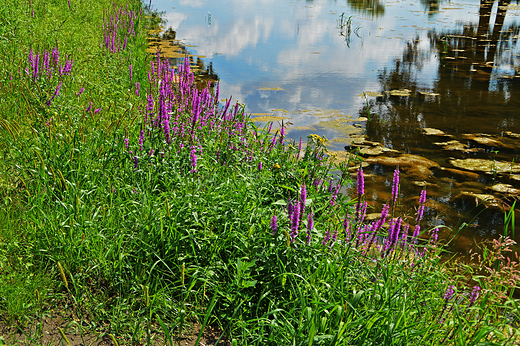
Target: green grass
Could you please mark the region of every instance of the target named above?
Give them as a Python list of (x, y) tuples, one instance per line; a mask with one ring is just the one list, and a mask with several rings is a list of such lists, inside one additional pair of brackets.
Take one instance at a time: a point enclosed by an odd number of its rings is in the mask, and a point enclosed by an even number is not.
[[(442, 245), (430, 240), (426, 231), (419, 240), (408, 234), (393, 241), (393, 220), (372, 230), (355, 211), (363, 206), (363, 195), (336, 193), (336, 186), (354, 190), (353, 181), (334, 178), (333, 171), (348, 169), (349, 162), (334, 166), (328, 158), (325, 139), (313, 134), (301, 152), (298, 144), (284, 139), (282, 129), (256, 128), (239, 104), (221, 107), (215, 90), (197, 90), (185, 64), (166, 78), (164, 61), (145, 55), (146, 28), (154, 25), (157, 17), (141, 9), (140, 2), (77, 1), (46, 1), (35, 0), (27, 3), (2, 2), (0, 21), (0, 168), (0, 318), (5, 324), (23, 329), (57, 306), (66, 309), (94, 332), (115, 337), (123, 344), (151, 343), (152, 334), (158, 331), (172, 345), (191, 323), (219, 326), (226, 340), (242, 345), (396, 345), (451, 344), (456, 345), (515, 344), (518, 321), (518, 303), (513, 297), (518, 264), (507, 263), (509, 242), (492, 245), (473, 266), (441, 261)], [(54, 70), (52, 79), (40, 74), (34, 79), (28, 55), (53, 51), (57, 46), (61, 61), (74, 60), (71, 74), (59, 76)], [(121, 13), (117, 43), (129, 37), (126, 48), (115, 52), (106, 47), (102, 25), (115, 13)], [(305, 211), (296, 222), (288, 216), (288, 203), (299, 205), (306, 186)], [(136, 36), (129, 35), (129, 16), (120, 12), (127, 5), (137, 13), (132, 22)], [(472, 281), (483, 288), (478, 298), (471, 300)], [(444, 297), (449, 284), (457, 288), (452, 298)], [(270, 227), (273, 216), (277, 217), (277, 232)], [(140, 82), (140, 95), (135, 92), (135, 83)], [(314, 227), (308, 227), (311, 210)], [(161, 74), (150, 70), (162, 66)]]

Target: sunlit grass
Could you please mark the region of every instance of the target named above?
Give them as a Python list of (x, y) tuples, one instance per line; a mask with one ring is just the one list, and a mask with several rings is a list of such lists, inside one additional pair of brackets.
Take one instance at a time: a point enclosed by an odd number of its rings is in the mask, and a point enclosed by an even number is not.
[[(146, 27), (153, 24), (138, 2), (116, 4), (106, 1), (61, 3), (36, 1), (22, 4), (8, 2), (2, 11), (0, 54), (2, 61), (0, 119), (0, 191), (3, 203), (0, 212), (0, 313), (5, 324), (23, 326), (27, 319), (37, 319), (57, 304), (99, 333), (130, 343), (149, 342), (157, 329), (171, 345), (191, 323), (219, 325), (224, 339), (241, 344), (303, 345), (434, 344), (476, 345), (489, 341), (502, 345), (515, 343), (518, 305), (513, 297), (517, 265), (507, 261), (507, 245), (495, 245), (476, 266), (459, 266), (457, 271), (441, 262), (442, 245), (437, 242), (435, 230), (420, 230), (425, 191), (421, 198), (414, 224), (408, 225), (392, 212), (398, 195), (399, 171), (395, 172), (393, 200), (377, 221), (366, 223), (362, 170), (355, 182), (332, 175), (333, 170), (347, 170), (353, 161), (334, 166), (329, 159), (326, 138), (311, 134), (306, 146), (285, 139), (285, 128), (255, 127), (240, 104), (219, 104), (218, 86), (197, 88), (188, 61), (176, 70), (158, 56), (145, 56)], [(343, 194), (344, 189), (357, 193)]]

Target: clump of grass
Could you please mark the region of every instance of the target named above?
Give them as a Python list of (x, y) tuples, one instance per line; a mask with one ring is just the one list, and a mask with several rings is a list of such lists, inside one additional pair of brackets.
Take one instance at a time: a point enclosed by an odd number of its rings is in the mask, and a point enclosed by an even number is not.
[[(273, 132), (272, 123), (262, 128), (249, 121), (242, 105), (228, 101), (221, 105), (218, 84), (198, 89), (188, 60), (176, 68), (158, 55), (146, 58), (143, 47), (146, 18), (137, 2), (129, 7), (106, 3), (95, 13), (79, 3), (57, 5), (56, 17), (47, 18), (47, 3), (34, 1), (29, 9), (10, 5), (47, 25), (71, 13), (89, 16), (97, 26), (92, 44), (73, 54), (66, 49), (79, 43), (60, 35), (58, 42), (44, 41), (36, 47), (15, 48), (17, 59), (6, 66), (5, 80), (13, 73), (12, 88), (8, 103), (18, 105), (16, 116), (1, 107), (3, 137), (1, 144), (6, 169), (2, 171), (2, 194), (7, 200), (2, 226), (0, 259), (10, 276), (17, 271), (42, 273), (46, 287), (31, 287), (30, 292), (54, 292), (53, 297), (69, 307), (77, 317), (104, 328), (108, 337), (151, 343), (152, 328), (160, 329), (170, 344), (182, 336), (191, 322), (220, 325), (222, 337), (237, 344), (332, 344), (353, 345), (376, 344), (513, 344), (518, 315), (516, 302), (509, 294), (500, 301), (492, 299), (484, 279), (466, 289), (464, 276), (452, 276), (441, 261), (442, 248), (434, 230), (420, 231), (427, 190), (422, 191), (414, 226), (408, 224), (395, 212), (399, 194), (399, 170), (395, 172), (392, 199), (375, 222), (365, 222), (366, 208), (362, 168), (358, 170), (353, 199), (341, 191), (354, 187), (347, 174), (335, 178), (324, 137), (310, 135), (305, 149), (285, 137), (285, 125)], [(70, 72), (60, 75), (60, 61), (50, 60), (53, 50), (69, 55)], [(16, 317), (34, 313), (19, 307), (18, 314), (2, 306), (2, 315)], [(38, 312), (49, 307), (48, 295), (38, 294)], [(35, 55), (50, 57), (42, 63), (35, 64)], [(6, 259), (15, 255), (23, 259), (17, 264)], [(60, 282), (68, 289), (59, 291)]]

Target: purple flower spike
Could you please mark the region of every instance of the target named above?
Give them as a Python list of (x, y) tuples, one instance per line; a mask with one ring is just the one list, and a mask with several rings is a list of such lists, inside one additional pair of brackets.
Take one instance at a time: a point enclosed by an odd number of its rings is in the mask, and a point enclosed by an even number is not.
[(363, 170), (361, 167), (358, 169), (357, 178), (357, 190), (358, 198), (360, 198), (364, 193), (364, 179)]
[(299, 206), (298, 204), (295, 204), (292, 216), (291, 236), (293, 242), (294, 241), (298, 234), (299, 222), (300, 213)]
[(273, 215), (273, 216), (271, 220), (270, 226), (271, 226), (272, 233), (273, 237), (276, 233), (277, 229), (277, 219), (276, 215)]
[(261, 171), (262, 169), (262, 163), (263, 162), (259, 161), (258, 166), (258, 170)]
[(302, 216), (302, 218), (305, 212), (305, 206), (307, 194), (305, 183), (301, 185), (300, 194), (300, 212)]
[(192, 173), (196, 173), (197, 171), (197, 158), (196, 151), (195, 147), (192, 147), (190, 154), (190, 158), (192, 169), (189, 171)]
[(130, 80), (132, 80), (133, 76), (132, 66), (130, 63), (129, 68), (129, 72)]
[(447, 303), (447, 301), (451, 300), (454, 294), (454, 286), (452, 285), (448, 286), (448, 287), (444, 296), (444, 299)]
[(470, 306), (471, 306), (475, 303), (479, 296), (479, 291), (482, 289), (478, 286), (474, 286), (473, 290), (470, 296)]
[(419, 207), (417, 211), (417, 215), (416, 220), (417, 223), (422, 219), (424, 211), (425, 206), (424, 206), (426, 199), (426, 191), (424, 188), (421, 192), (419, 202)]
[(103, 108), (97, 108), (99, 109), (95, 109), (94, 114), (98, 114), (102, 109)]
[(91, 100), (91, 102), (90, 101), (89, 105), (86, 110), (85, 112), (88, 113), (91, 111), (93, 105)]
[(432, 233), (432, 235), (431, 240), (432, 244), (436, 244), (438, 239), (438, 233), (439, 229), (437, 228), (436, 227)]
[(59, 52), (57, 47), (54, 47), (52, 52), (52, 56), (53, 62), (57, 67), (59, 63)]
[(141, 151), (145, 148), (144, 147), (145, 133), (143, 129), (141, 129), (140, 134), (139, 143), (139, 147)]
[(289, 198), (287, 206), (287, 211), (289, 219), (291, 219), (292, 213), (293, 215), (294, 207), (291, 200)]
[(399, 193), (399, 168), (396, 168), (394, 172), (393, 182), (392, 189), (392, 197), (394, 204), (398, 201), (397, 200)]
[(82, 86), (77, 94), (76, 92), (76, 96), (79, 96), (84, 92), (85, 88), (83, 87)]
[(125, 145), (125, 149), (127, 149), (128, 151), (129, 147), (129, 138), (125, 138), (124, 141)]
[(138, 165), (139, 161), (137, 156), (134, 156), (133, 160), (134, 162), (134, 168), (137, 169), (138, 167)]

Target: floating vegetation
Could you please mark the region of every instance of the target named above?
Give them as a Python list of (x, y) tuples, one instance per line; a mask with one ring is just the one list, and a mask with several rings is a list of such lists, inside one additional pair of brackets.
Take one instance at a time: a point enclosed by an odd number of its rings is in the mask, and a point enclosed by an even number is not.
[(455, 159), (449, 160), (449, 163), (458, 168), (464, 169), (472, 171), (479, 171), (489, 173), (520, 173), (520, 164), (509, 162), (492, 160), (482, 159), (468, 158), (470, 159)]
[(285, 119), (289, 119), (286, 117), (284, 117), (269, 115), (265, 116), (259, 116), (251, 119), (256, 122), (263, 122), (276, 121), (280, 121)]
[(422, 133), (425, 135), (431, 136), (450, 137), (454, 137), (451, 135), (446, 134), (444, 131), (438, 129), (432, 128), (422, 128)]

